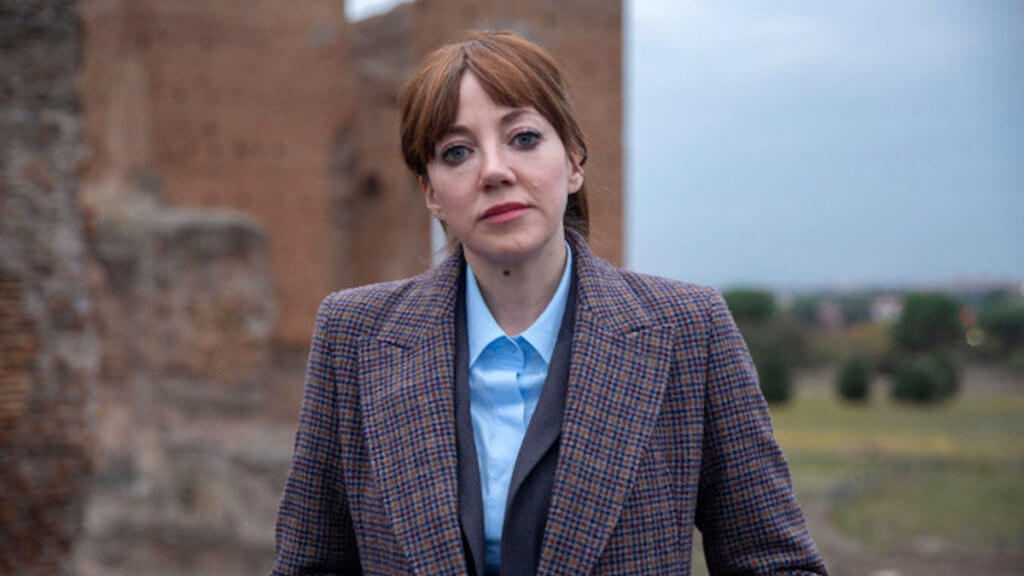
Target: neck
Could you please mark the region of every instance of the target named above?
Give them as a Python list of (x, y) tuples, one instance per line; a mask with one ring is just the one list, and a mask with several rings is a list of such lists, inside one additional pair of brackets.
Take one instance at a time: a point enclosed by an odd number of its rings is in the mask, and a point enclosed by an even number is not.
[(483, 297), (494, 319), (507, 335), (515, 336), (526, 330), (540, 316), (551, 300), (559, 284), (567, 259), (564, 238), (545, 246), (537, 256), (520, 262), (504, 264), (487, 261), (466, 250), (465, 256), (474, 274)]

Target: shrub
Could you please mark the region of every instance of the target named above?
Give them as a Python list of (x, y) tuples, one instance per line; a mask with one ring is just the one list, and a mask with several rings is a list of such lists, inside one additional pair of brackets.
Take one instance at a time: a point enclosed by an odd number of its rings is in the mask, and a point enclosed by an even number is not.
[(769, 292), (743, 289), (728, 291), (722, 294), (737, 324), (756, 323), (763, 322), (772, 317), (775, 311), (774, 295)]
[(932, 403), (952, 397), (959, 389), (959, 379), (956, 368), (951, 357), (941, 353), (930, 353), (908, 357), (898, 371), (892, 389), (892, 395), (896, 400), (915, 403)]
[(987, 339), (994, 340), (993, 345), (999, 355), (1009, 356), (1016, 349), (1024, 348), (1024, 303), (1006, 300), (982, 307), (978, 313), (978, 325), (983, 331)]
[(767, 322), (739, 324), (745, 340), (752, 349), (771, 349), (778, 352), (787, 366), (794, 367), (812, 365), (814, 360), (807, 332), (798, 322), (791, 318), (783, 315), (777, 315)]
[(944, 399), (951, 398), (959, 392), (960, 384), (960, 374), (956, 363), (952, 355), (947, 353), (934, 352), (930, 355), (940, 367), (943, 373), (942, 385), (940, 389), (940, 399)]
[(780, 404), (788, 402), (791, 396), (791, 383), (788, 364), (783, 355), (778, 353), (774, 347), (764, 347), (751, 352), (757, 369), (761, 390), (767, 402)]
[(935, 293), (915, 293), (907, 296), (901, 316), (892, 329), (893, 344), (899, 349), (910, 352), (924, 352), (944, 345), (956, 343), (961, 339), (962, 331), (959, 321), (959, 306), (956, 301), (946, 295)]
[(870, 377), (867, 363), (863, 358), (855, 356), (845, 362), (840, 371), (837, 383), (837, 391), (840, 398), (847, 401), (862, 402), (868, 399), (870, 392)]

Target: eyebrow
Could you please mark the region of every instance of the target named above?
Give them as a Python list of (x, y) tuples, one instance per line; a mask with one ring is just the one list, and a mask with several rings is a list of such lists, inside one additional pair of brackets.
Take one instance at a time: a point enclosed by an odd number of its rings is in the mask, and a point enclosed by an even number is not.
[[(518, 108), (503, 115), (500, 122), (503, 127), (514, 122), (522, 116), (530, 113), (530, 110), (523, 108)], [(466, 135), (470, 133), (470, 131), (467, 127), (457, 124), (450, 127), (442, 137), (442, 139), (453, 135)]]

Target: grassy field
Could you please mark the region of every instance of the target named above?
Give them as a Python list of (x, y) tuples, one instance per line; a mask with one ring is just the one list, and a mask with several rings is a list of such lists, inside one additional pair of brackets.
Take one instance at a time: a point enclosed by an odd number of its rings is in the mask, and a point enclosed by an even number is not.
[(964, 392), (950, 402), (929, 408), (893, 403), (880, 385), (870, 403), (860, 406), (838, 402), (826, 378), (818, 384), (812, 380), (789, 406), (772, 408), (776, 435), (790, 462), (799, 498), (826, 498), (835, 524), (852, 538), (876, 548), (891, 548), (930, 538), (975, 548), (1024, 551), (1024, 384), (1019, 391), (992, 386), (976, 380), (984, 375), (968, 370)]
[[(810, 524), (828, 522), (829, 529), (868, 553), (891, 559), (926, 546), (942, 549), (948, 558), (964, 549), (997, 558), (1024, 554), (1024, 378), (969, 368), (964, 375), (964, 390), (950, 402), (930, 407), (908, 406), (890, 401), (885, 383), (877, 382), (871, 401), (862, 406), (840, 403), (833, 390), (832, 374), (827, 371), (800, 376), (794, 401), (787, 405), (771, 407), (775, 433), (789, 460), (797, 493), (803, 507), (825, 512)], [(699, 551), (695, 549), (694, 574), (706, 574)], [(832, 566), (835, 573), (856, 573), (838, 566)]]

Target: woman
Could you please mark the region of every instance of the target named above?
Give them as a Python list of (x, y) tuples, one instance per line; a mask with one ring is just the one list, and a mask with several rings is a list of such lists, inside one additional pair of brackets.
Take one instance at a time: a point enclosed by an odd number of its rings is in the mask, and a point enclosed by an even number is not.
[(509, 33), (476, 33), (431, 54), (402, 93), (402, 146), (406, 161), (419, 180), (428, 207), (457, 242), (448, 260), (416, 278), (335, 293), (325, 299), (318, 313), (293, 464), (280, 507), (274, 574), (689, 574), (693, 526), (700, 528), (711, 573), (792, 574), (826, 573), (793, 496), (785, 460), (773, 439), (768, 414), (747, 349), (720, 295), (711, 289), (619, 270), (590, 253), (586, 245), (587, 209), (583, 167), (588, 153), (555, 62), (540, 48)]

